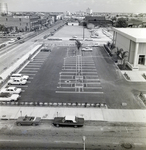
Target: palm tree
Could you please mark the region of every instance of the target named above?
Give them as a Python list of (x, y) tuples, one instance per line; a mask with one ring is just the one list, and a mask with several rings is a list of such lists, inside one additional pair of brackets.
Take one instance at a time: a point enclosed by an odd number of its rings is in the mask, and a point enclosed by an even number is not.
[(126, 65), (125, 61), (128, 56), (128, 54), (127, 56), (128, 51), (124, 51), (121, 56), (121, 60), (123, 67), (124, 70)]
[(82, 48), (82, 43), (78, 40), (77, 39), (75, 43), (76, 45), (79, 53), (81, 46)]
[(122, 55), (123, 49), (122, 48), (120, 49), (117, 48), (117, 54), (116, 52), (118, 60), (120, 58), (121, 60), (121, 56), (119, 55)]

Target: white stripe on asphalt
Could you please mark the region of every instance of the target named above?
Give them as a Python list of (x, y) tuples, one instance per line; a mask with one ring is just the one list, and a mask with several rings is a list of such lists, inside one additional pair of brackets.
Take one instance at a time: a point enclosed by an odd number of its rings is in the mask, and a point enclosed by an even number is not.
[(82, 92), (70, 91), (56, 91), (56, 93), (75, 93), (88, 94), (104, 94), (104, 92)]

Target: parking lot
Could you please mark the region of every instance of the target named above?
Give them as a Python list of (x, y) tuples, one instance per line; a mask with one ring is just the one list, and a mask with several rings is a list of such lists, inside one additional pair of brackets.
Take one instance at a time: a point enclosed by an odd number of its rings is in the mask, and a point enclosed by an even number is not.
[[(141, 108), (142, 105), (138, 99), (133, 88), (133, 83), (128, 83), (123, 77), (121, 73), (103, 47), (104, 46), (92, 47), (92, 51), (85, 51), (78, 54), (74, 41), (69, 41), (65, 40), (54, 43), (46, 39), (45, 42), (53, 50), (50, 52), (39, 52), (34, 58), (30, 60), (28, 64), (23, 68), (19, 72), (23, 74), (29, 75), (29, 79), (26, 85), (15, 85), (22, 88), (22, 93), (19, 102), (38, 102), (69, 103), (83, 103), (106, 104), (108, 108), (124, 109), (128, 109)], [(127, 104), (124, 106), (121, 104), (123, 103)]]

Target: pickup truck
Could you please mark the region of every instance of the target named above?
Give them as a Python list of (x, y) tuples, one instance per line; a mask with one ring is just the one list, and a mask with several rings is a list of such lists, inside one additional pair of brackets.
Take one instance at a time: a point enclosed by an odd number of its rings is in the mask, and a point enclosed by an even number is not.
[(80, 118), (75, 116), (67, 116), (63, 117), (55, 117), (53, 121), (53, 125), (58, 127), (61, 126), (67, 126), (80, 127), (84, 125), (84, 118)]

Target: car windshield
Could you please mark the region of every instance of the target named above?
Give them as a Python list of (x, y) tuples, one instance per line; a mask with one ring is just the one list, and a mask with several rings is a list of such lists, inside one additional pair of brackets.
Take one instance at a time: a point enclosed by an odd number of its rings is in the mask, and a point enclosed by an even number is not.
[[(0, 150), (82, 150), (146, 150), (146, 0), (0, 0), (0, 81), (0, 120)], [(36, 123), (40, 121), (40, 125)]]

